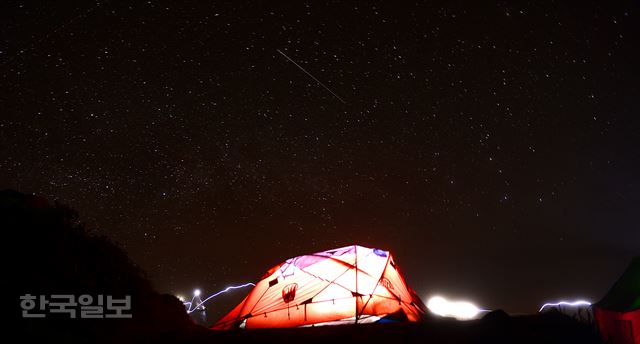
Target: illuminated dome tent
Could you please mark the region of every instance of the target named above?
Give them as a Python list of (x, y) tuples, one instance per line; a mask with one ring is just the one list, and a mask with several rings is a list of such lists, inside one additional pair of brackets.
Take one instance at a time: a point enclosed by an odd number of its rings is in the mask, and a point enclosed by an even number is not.
[(306, 326), (329, 325), (397, 321), (420, 321), (425, 314), (426, 308), (414, 291), (407, 285), (392, 256), (388, 251), (355, 245), (292, 258), (270, 269), (260, 280), (246, 298), (229, 313), (210, 328), (224, 330), (234, 328), (282, 328)]

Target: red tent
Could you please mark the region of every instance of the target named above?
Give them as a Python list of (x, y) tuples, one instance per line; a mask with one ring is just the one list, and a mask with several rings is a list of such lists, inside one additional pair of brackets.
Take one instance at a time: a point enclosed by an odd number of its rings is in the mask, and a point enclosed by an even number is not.
[(388, 251), (354, 245), (327, 251), (292, 258), (270, 269), (260, 280), (246, 298), (229, 313), (212, 326), (212, 329), (251, 328), (280, 328), (306, 326), (394, 321), (420, 321), (425, 314), (426, 308), (414, 291), (407, 285), (392, 256)]
[(605, 343), (618, 344), (640, 344), (640, 257), (636, 257), (629, 266), (620, 278), (602, 300), (594, 305), (594, 314), (602, 337)]
[(640, 344), (640, 309), (628, 312), (619, 312), (606, 310), (601, 308), (595, 307), (594, 312), (602, 338), (606, 343), (617, 344)]

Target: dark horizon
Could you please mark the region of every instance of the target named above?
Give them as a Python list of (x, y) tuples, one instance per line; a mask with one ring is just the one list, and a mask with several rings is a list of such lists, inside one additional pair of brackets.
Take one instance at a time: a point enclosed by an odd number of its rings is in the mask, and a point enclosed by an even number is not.
[[(408, 282), (424, 301), (434, 294), (471, 300), (484, 309), (501, 309), (515, 313), (534, 313), (545, 302), (567, 299), (600, 300), (640, 249), (640, 168), (639, 7), (637, 2), (561, 4), (454, 4), (443, 2), (402, 7), (381, 3), (194, 3), (177, 5), (169, 1), (111, 3), (107, 1), (77, 4), (15, 3), (4, 5), (0, 59), (3, 116), (0, 122), (0, 188), (41, 195), (76, 208), (87, 228), (120, 244), (162, 293), (189, 296), (195, 287), (208, 294), (232, 285), (256, 281), (266, 270), (288, 258), (353, 244), (392, 251)], [(248, 290), (239, 291), (218, 300), (210, 312), (225, 314)]]

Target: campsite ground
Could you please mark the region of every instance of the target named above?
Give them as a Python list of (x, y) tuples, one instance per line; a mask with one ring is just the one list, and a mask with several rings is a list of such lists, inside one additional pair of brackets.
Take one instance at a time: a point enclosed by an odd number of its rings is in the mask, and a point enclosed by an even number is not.
[[(77, 213), (71, 209), (57, 204), (51, 206), (46, 200), (30, 195), (7, 190), (0, 192), (0, 228), (9, 228), (9, 239), (4, 241), (3, 251), (21, 264), (11, 266), (13, 296), (8, 300), (20, 300), (20, 296), (26, 293), (37, 295), (67, 294), (78, 295), (132, 295), (131, 314), (135, 315), (129, 319), (72, 319), (63, 314), (48, 314), (46, 318), (24, 318), (20, 302), (13, 302), (12, 314), (17, 321), (17, 326), (8, 326), (22, 342), (99, 343), (296, 343), (302, 344), (336, 342), (357, 343), (601, 343), (595, 330), (559, 313), (550, 312), (540, 315), (510, 316), (500, 310), (489, 313), (479, 320), (464, 322), (427, 315), (425, 323), (396, 323), (287, 329), (214, 331), (195, 324), (185, 311), (184, 306), (175, 296), (161, 294), (153, 289), (143, 273), (128, 258), (125, 251), (107, 239), (90, 235), (78, 221)], [(29, 242), (29, 250), (25, 251), (22, 245), (14, 244)]]
[(429, 320), (423, 323), (395, 324), (373, 324), (350, 326), (330, 326), (310, 328), (253, 330), (219, 331), (205, 331), (192, 338), (193, 342), (228, 343), (239, 343), (292, 342), (308, 344), (315, 343), (483, 343), (601, 343), (598, 335), (592, 327), (578, 323), (569, 318), (557, 313), (511, 317), (499, 311), (491, 313), (483, 319), (463, 322), (450, 319)]

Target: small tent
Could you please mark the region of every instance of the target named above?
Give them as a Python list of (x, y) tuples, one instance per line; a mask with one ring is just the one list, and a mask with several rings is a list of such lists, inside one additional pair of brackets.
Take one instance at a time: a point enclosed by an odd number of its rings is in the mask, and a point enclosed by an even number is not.
[(253, 328), (278, 328), (397, 321), (420, 321), (426, 313), (426, 308), (418, 296), (407, 284), (391, 254), (384, 250), (354, 245), (288, 259), (268, 270), (244, 300), (229, 313), (212, 326), (212, 329)]
[(640, 344), (640, 257), (635, 257), (631, 263), (620, 278), (602, 300), (594, 305), (594, 313), (602, 338), (605, 343), (618, 344)]

